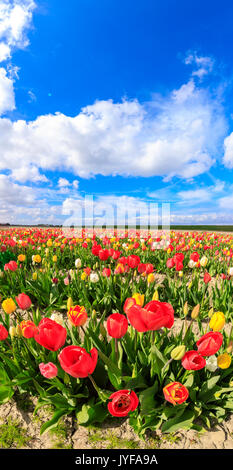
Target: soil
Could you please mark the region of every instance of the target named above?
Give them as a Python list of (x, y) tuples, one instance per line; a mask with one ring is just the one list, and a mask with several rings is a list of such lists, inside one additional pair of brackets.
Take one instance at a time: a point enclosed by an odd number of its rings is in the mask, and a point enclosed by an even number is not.
[[(25, 432), (26, 438), (26, 442), (19, 446), (13, 441), (8, 448), (39, 449), (58, 449), (62, 448), (81, 449), (110, 449), (114, 448), (123, 449), (165, 449), (169, 448), (178, 449), (233, 449), (233, 415), (222, 424), (201, 434), (193, 430), (187, 431), (181, 431), (171, 434), (163, 434), (159, 431), (150, 433), (146, 436), (145, 440), (139, 439), (130, 426), (127, 419), (123, 420), (111, 419), (99, 428), (90, 429), (83, 427), (77, 425), (72, 417), (67, 417), (61, 421), (58, 430), (47, 432), (40, 436), (40, 426), (52, 416), (44, 409), (38, 411), (38, 415), (33, 416), (33, 407), (25, 412), (18, 403), (12, 400), (0, 406), (0, 426), (3, 424), (15, 423), (19, 430)], [(1, 438), (0, 437), (0, 448), (6, 447), (1, 444)]]

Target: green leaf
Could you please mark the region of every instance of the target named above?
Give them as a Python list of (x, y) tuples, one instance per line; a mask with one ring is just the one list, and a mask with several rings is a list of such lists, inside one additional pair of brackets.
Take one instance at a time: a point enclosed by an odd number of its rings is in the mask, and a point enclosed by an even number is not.
[(215, 385), (216, 385), (220, 378), (220, 375), (216, 376), (215, 376), (207, 380), (203, 385), (198, 396), (198, 399), (201, 401), (205, 402), (215, 393), (216, 389)]
[(167, 361), (166, 359), (155, 345), (153, 345), (152, 344), (151, 349), (149, 356), (149, 362), (151, 365), (151, 377), (153, 377), (156, 373), (160, 378), (162, 369), (163, 368)]
[(56, 410), (54, 413), (52, 418), (41, 426), (40, 431), (40, 435), (41, 435), (45, 432), (50, 430), (55, 427), (56, 427), (60, 419), (63, 415), (67, 414), (67, 410), (61, 409), (63, 410)]
[(194, 411), (190, 410), (185, 410), (187, 411), (183, 411), (181, 415), (178, 412), (177, 416), (168, 420), (163, 424), (161, 428), (162, 432), (174, 432), (180, 429), (185, 429), (190, 428), (195, 417), (195, 415)]
[(139, 395), (140, 406), (141, 412), (141, 416), (145, 416), (151, 413), (154, 409), (156, 405), (155, 394), (157, 393), (158, 389), (158, 383), (159, 382), (155, 381), (154, 385), (142, 391)]
[(108, 416), (108, 412), (106, 407), (105, 407), (101, 404), (84, 404), (82, 407), (81, 411), (79, 411), (76, 415), (78, 422), (78, 424), (85, 426), (89, 425), (96, 422), (103, 422), (106, 417)]
[(5, 402), (9, 401), (14, 394), (14, 391), (12, 387), (5, 385), (0, 385), (0, 404), (7, 403)]
[(141, 375), (136, 376), (138, 377), (133, 378), (126, 376), (121, 379), (125, 382), (127, 382), (126, 383), (125, 387), (128, 389), (145, 388), (147, 388), (148, 385), (145, 380), (143, 376)]

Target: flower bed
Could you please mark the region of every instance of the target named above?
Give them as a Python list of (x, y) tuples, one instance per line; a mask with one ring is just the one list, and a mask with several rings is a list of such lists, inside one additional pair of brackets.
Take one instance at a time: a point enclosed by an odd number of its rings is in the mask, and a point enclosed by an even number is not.
[[(34, 413), (44, 406), (53, 406), (53, 417), (41, 425), (41, 433), (51, 430), (63, 416), (74, 416), (80, 426), (102, 423), (111, 418), (128, 419), (135, 433), (142, 439), (148, 430), (169, 433), (182, 429), (201, 430), (223, 421), (233, 410), (233, 398), (232, 329), (231, 324), (233, 288), (231, 278), (232, 237), (228, 235), (198, 234), (172, 234), (168, 244), (163, 235), (154, 240), (150, 237), (108, 236), (91, 238), (87, 236), (66, 238), (57, 230), (18, 230), (1, 231), (1, 253), (12, 253), (12, 259), (7, 259), (0, 277), (0, 289), (3, 309), (0, 328), (0, 403), (5, 403), (16, 395), (27, 393), (38, 398)], [(162, 283), (158, 285), (155, 280), (159, 273), (164, 275)], [(182, 327), (176, 328), (178, 317), (183, 318)], [(51, 313), (55, 309), (62, 313)]]

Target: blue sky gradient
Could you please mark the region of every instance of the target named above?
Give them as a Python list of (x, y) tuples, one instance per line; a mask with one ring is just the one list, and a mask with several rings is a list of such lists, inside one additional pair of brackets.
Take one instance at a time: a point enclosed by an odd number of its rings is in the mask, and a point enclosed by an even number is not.
[(0, 120), (0, 222), (21, 223), (63, 223), (79, 201), (83, 201), (87, 194), (93, 194), (97, 210), (117, 201), (123, 210), (129, 204), (129, 212), (139, 204), (171, 202), (171, 223), (212, 224), (233, 224), (233, 27), (233, 3), (229, 0), (218, 1), (148, 0), (142, 2), (138, 0), (70, 0), (66, 4), (59, 0), (3, 0), (0, 10)]

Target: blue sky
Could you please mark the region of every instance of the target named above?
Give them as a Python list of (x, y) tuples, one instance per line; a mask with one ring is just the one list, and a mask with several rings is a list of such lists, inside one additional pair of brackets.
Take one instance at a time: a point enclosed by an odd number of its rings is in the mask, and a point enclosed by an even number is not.
[(77, 205), (84, 204), (86, 195), (93, 195), (96, 214), (109, 210), (116, 203), (122, 217), (126, 207), (133, 218), (135, 207), (141, 207), (141, 219), (146, 223), (148, 203), (171, 203), (171, 223), (212, 224), (233, 224), (233, 47), (233, 5), (231, 1), (167, 0), (133, 0), (71, 0), (66, 4), (60, 0), (2, 0), (0, 12), (0, 222), (21, 223), (64, 223), (70, 216), (79, 214)]

